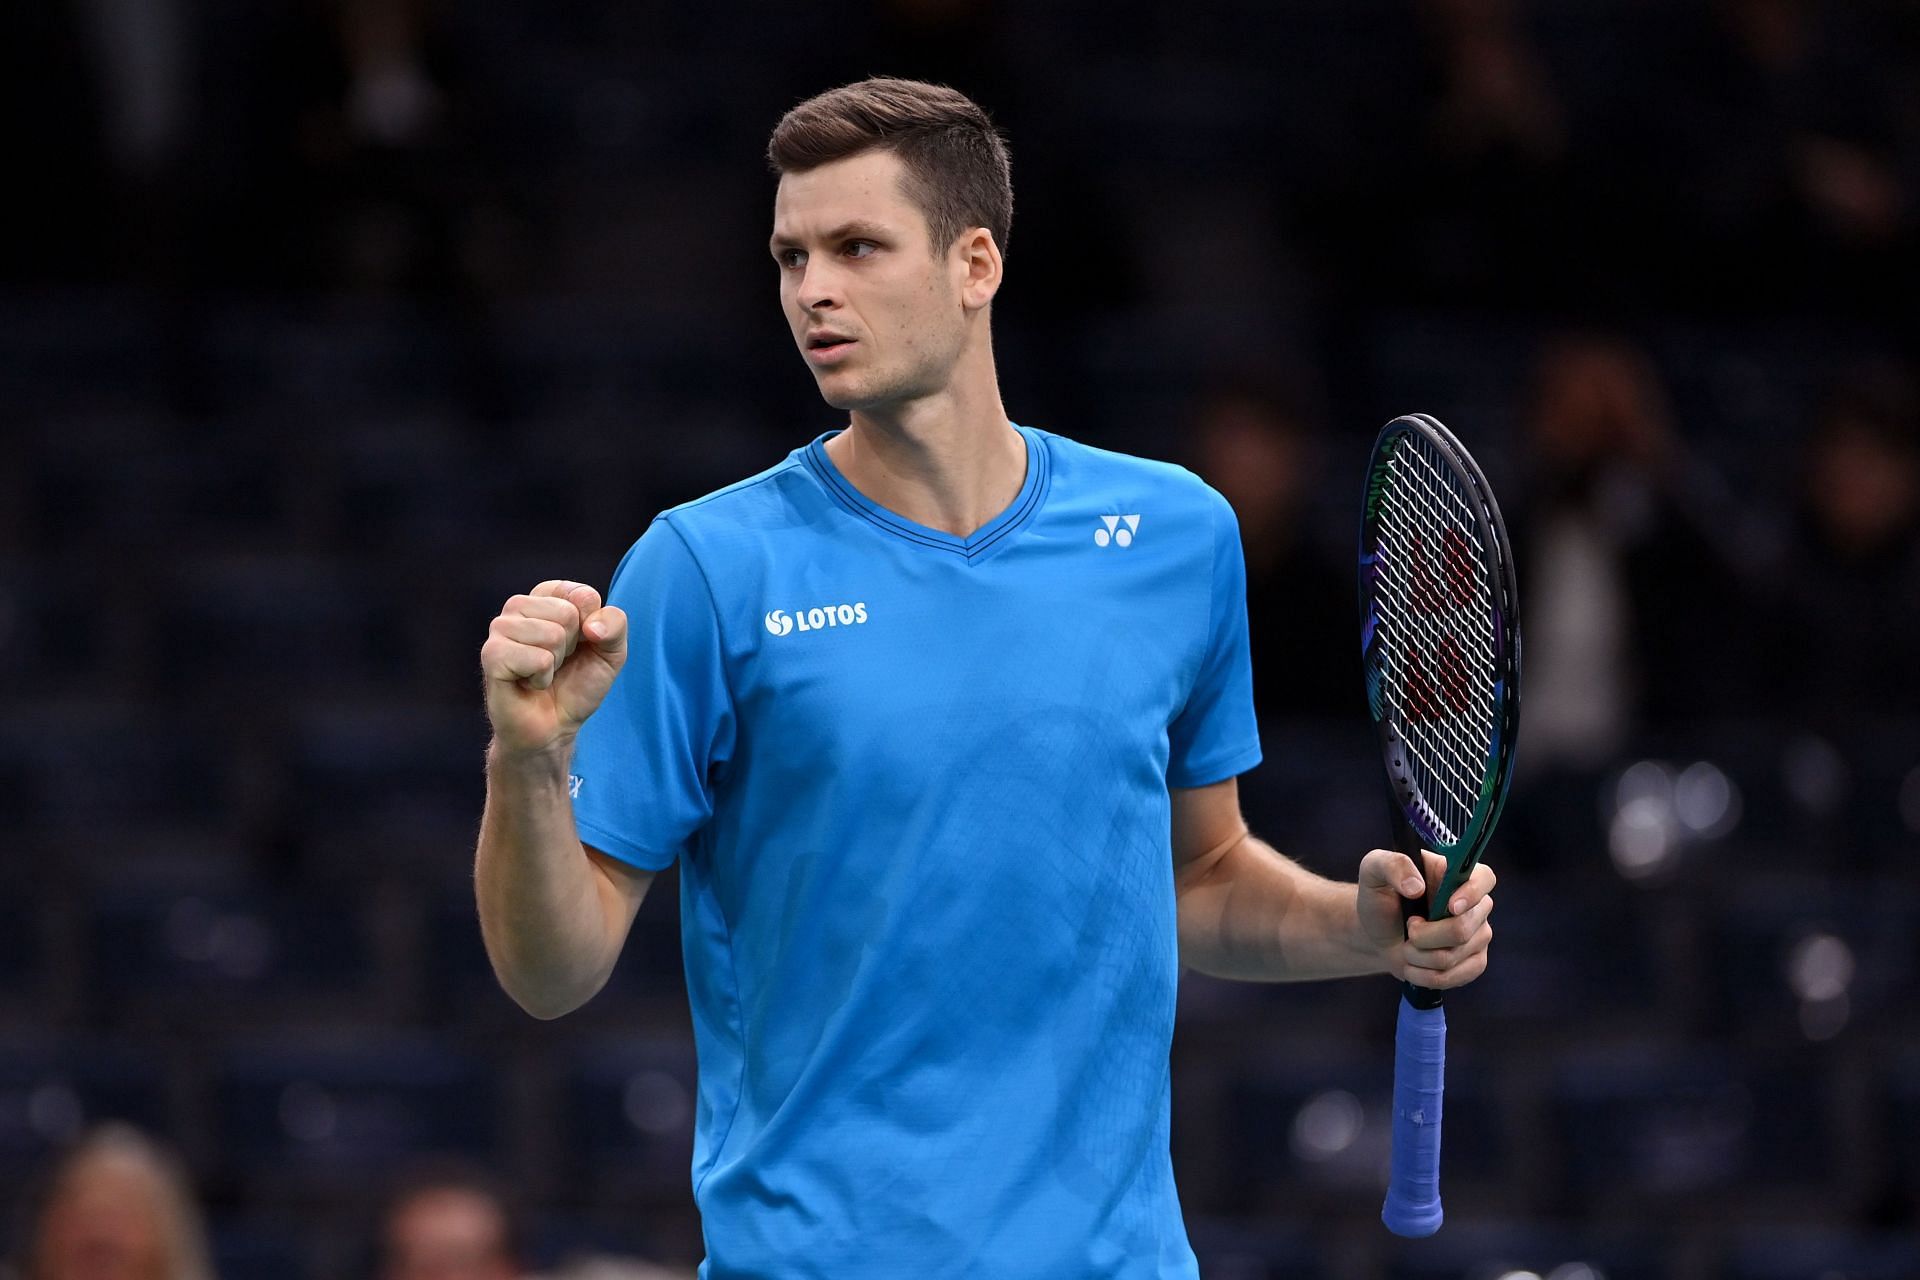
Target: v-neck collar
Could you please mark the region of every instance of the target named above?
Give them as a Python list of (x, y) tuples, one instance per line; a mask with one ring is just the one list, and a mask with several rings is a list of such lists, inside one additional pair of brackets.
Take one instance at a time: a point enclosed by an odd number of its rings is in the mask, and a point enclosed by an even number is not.
[(826, 432), (811, 442), (804, 451), (804, 459), (836, 501), (883, 532), (920, 546), (955, 554), (972, 564), (1008, 542), (1008, 537), (1028, 522), (1044, 501), (1050, 481), (1050, 455), (1037, 433), (1018, 424), (1012, 424), (1026, 444), (1027, 465), (1022, 487), (1010, 504), (991, 520), (964, 538), (911, 521), (870, 500), (845, 478), (826, 451), (825, 443), (840, 431)]

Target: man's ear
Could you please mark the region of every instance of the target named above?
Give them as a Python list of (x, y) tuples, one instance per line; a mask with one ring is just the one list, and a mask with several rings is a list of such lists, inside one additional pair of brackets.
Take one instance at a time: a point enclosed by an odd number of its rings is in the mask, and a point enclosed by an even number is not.
[(962, 271), (961, 292), (963, 306), (970, 311), (985, 308), (997, 293), (1003, 274), (1003, 258), (991, 232), (982, 226), (970, 229), (962, 235), (956, 249)]

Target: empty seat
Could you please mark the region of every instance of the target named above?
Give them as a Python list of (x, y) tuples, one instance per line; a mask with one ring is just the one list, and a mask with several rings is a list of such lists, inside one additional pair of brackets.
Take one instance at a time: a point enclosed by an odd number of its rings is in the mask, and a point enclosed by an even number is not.
[(569, 1260), (587, 1257), (644, 1257), (653, 1253), (650, 1224), (639, 1222), (634, 1214), (611, 1211), (594, 1217), (573, 1213), (543, 1213), (531, 1216), (524, 1231), (528, 1258), (536, 1266), (550, 1270), (559, 1268)]
[(131, 294), (99, 291), (27, 298), (14, 294), (0, 301), (0, 344), (9, 356), (0, 366), (0, 393), (14, 413), (38, 405), (56, 405), (66, 410), (85, 405), (130, 406), (151, 404), (165, 391), (164, 311)]
[(1804, 1277), (1840, 1277), (1846, 1280), (1909, 1280), (1920, 1275), (1920, 1243), (1912, 1235), (1830, 1230), (1773, 1230), (1745, 1233), (1731, 1246), (1720, 1280), (1800, 1280)]
[(122, 1120), (163, 1136), (178, 1137), (170, 1109), (166, 1063), (148, 1044), (130, 1040), (64, 1039), (43, 1035), (0, 1037), (0, 1177), (16, 1180), (40, 1170), (48, 1158), (92, 1126), (106, 1120)]
[(428, 1018), (439, 1022), (510, 1021), (517, 1015), (524, 1017), (501, 988), (485, 952), (474, 897), (470, 889), (456, 897), (440, 897), (427, 908), (424, 923), (424, 951), (421, 964)]
[(565, 1066), (565, 1150), (573, 1154), (581, 1187), (597, 1197), (633, 1196), (669, 1200), (685, 1198), (690, 1184), (693, 1128), (697, 1102), (695, 1058), (691, 1037), (622, 1036), (593, 1041), (572, 1053)]
[(128, 884), (105, 890), (93, 905), (89, 940), (90, 984), (105, 1014), (121, 1021), (164, 1022), (189, 1012), (197, 1017), (276, 1019), (298, 1015), (362, 1015), (376, 1006), (380, 997), (371, 929), (364, 904), (343, 896)]
[(1562, 1022), (1570, 1009), (1577, 1009), (1585, 1020), (1645, 1021), (1658, 1007), (1663, 971), (1646, 907), (1617, 882), (1595, 882), (1565, 873), (1516, 875), (1517, 892), (1496, 893), (1497, 907), (1492, 921), (1496, 939), (1486, 974), (1458, 997), (1468, 1016), (1486, 1016), (1546, 1028)]
[[(1920, 976), (1920, 916), (1907, 889), (1894, 883), (1854, 883), (1804, 875), (1756, 879), (1750, 875), (1733, 887), (1716, 882), (1705, 895), (1706, 943), (1702, 950), (1711, 984), (1701, 1004), (1734, 1026), (1768, 1030), (1797, 1040), (1806, 1035), (1825, 1040), (1849, 1026), (1876, 1028), (1900, 1025), (1911, 1017), (1914, 983)], [(1826, 1013), (1806, 1007), (1810, 1004), (1831, 1006)]]
[(496, 1153), (500, 1137), (501, 1097), (487, 1063), (424, 1035), (361, 1033), (350, 1035), (277, 1036), (239, 1045), (223, 1055), (215, 1070), (214, 1091), (217, 1144), (226, 1170), (268, 1194), (351, 1194), (390, 1174), (397, 1164), (417, 1155), (450, 1154), (484, 1160)]
[(15, 702), (0, 718), (0, 799), (5, 801), (10, 825), (41, 829), (85, 823), (97, 827), (134, 823), (207, 823), (221, 814), (225, 803), (223, 743), (209, 727), (153, 711), (135, 702)]
[[(94, 580), (102, 571), (103, 561), (120, 562), (117, 555), (48, 553), (0, 558), (0, 659), (21, 690), (48, 690), (77, 687), (71, 682), (84, 679), (92, 689), (117, 687), (139, 641), (139, 629), (129, 632), (78, 625), (73, 600), (74, 583)], [(137, 614), (126, 620), (138, 628)]]
[(1920, 1051), (1910, 1051), (1896, 1057), (1885, 1070), (1889, 1149), (1895, 1174), (1910, 1205), (1920, 1213)]
[(52, 981), (44, 906), (24, 895), (0, 897), (0, 1020), (30, 1019), (37, 1021), (46, 1015)]
[(307, 1280), (315, 1274), (308, 1240), (301, 1228), (291, 1222), (262, 1215), (217, 1218), (209, 1225), (215, 1273), (223, 1280)]
[[(450, 818), (477, 820), (484, 799), (487, 728), (477, 692), (471, 705), (451, 712), (434, 706), (338, 703), (303, 712), (294, 730), (290, 753), (295, 807), (307, 830), (318, 833), (336, 830), (377, 832), (434, 828)], [(477, 653), (484, 634), (474, 641), (474, 672), (478, 669)]]
[(200, 557), (180, 564), (170, 578), (168, 621), (156, 634), (156, 671), (167, 686), (183, 694), (218, 693), (224, 697), (271, 692), (283, 698), (290, 693), (323, 693), (331, 698), (360, 686), (390, 687), (405, 680), (415, 669), (406, 630), (404, 584), (375, 582), (336, 563), (308, 557), (237, 554)]
[(1830, 1104), (1816, 1060), (1797, 1063), (1780, 1054), (1759, 1062), (1742, 1061), (1724, 1050), (1648, 1042), (1583, 1047), (1570, 1053), (1557, 1071), (1551, 1107), (1554, 1133), (1560, 1145), (1567, 1203), (1586, 1206), (1598, 1214), (1657, 1205), (1668, 1213), (1681, 1203), (1707, 1204), (1763, 1190), (1793, 1190), (1817, 1204), (1821, 1195), (1839, 1192)]
[(1327, 1256), (1309, 1230), (1302, 1225), (1190, 1219), (1188, 1225), (1189, 1241), (1198, 1259), (1201, 1274), (1211, 1280), (1293, 1280), (1298, 1277), (1328, 1274)]
[(323, 307), (273, 306), (227, 307), (213, 315), (206, 338), (207, 375), (221, 400), (231, 408), (278, 408), (288, 414), (333, 420), (341, 413), (372, 407), (385, 409), (447, 402), (460, 394), (465, 363), (458, 336), (417, 308), (401, 303), (330, 304)]

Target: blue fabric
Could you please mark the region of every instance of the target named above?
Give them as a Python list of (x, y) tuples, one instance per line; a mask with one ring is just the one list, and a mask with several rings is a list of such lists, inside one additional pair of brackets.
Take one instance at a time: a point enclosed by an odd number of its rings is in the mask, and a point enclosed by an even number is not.
[(706, 1230), (705, 1277), (1194, 1277), (1172, 1176), (1167, 1118), (1178, 955), (1167, 789), (1219, 782), (1257, 764), (1240, 545), (1231, 508), (1190, 473), (1020, 428), (1029, 450), (1025, 486), (1003, 514), (966, 539), (911, 523), (867, 501), (831, 465), (820, 438), (767, 472), (659, 516), (622, 562), (608, 593), (632, 620), (632, 658), (577, 742), (574, 812), (585, 843), (646, 869), (680, 862), (684, 953), (701, 1071), (692, 1180)]

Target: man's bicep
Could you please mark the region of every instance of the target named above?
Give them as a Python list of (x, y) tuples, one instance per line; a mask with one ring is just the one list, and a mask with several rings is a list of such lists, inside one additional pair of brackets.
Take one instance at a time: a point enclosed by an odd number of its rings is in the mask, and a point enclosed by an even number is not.
[(1237, 776), (1202, 787), (1170, 789), (1173, 862), (1177, 886), (1183, 889), (1205, 880), (1225, 855), (1248, 831), (1239, 803)]
[(596, 871), (601, 886), (600, 899), (608, 929), (624, 940), (656, 874), (583, 843), (583, 847)]

